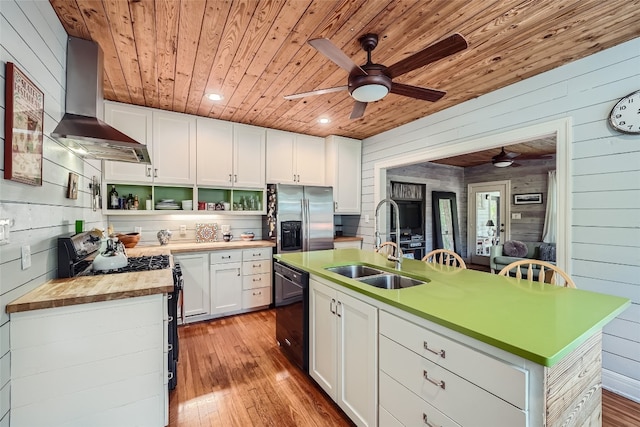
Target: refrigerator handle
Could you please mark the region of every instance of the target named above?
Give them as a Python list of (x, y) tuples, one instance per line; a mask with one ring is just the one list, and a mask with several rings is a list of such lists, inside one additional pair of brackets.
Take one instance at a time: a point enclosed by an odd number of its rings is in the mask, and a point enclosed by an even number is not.
[(304, 234), (304, 240), (303, 251), (310, 251), (310, 235), (311, 229), (310, 220), (311, 222), (309, 207), (309, 199), (303, 199), (303, 203), (304, 229), (305, 227)]
[(307, 221), (308, 221), (306, 209), (306, 199), (302, 198), (300, 201), (301, 203), (302, 225), (300, 230), (301, 236), (301, 241), (302, 251), (308, 251), (307, 244)]

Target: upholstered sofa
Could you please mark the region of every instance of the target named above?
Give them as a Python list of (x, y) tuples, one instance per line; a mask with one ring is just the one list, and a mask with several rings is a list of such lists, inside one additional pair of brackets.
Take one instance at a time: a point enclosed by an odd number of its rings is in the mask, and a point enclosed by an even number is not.
[[(524, 259), (542, 259), (555, 265), (555, 244), (546, 244), (542, 242), (521, 242), (526, 245), (527, 253), (524, 257), (518, 257), (510, 256), (504, 253), (504, 245), (495, 245), (491, 247), (490, 256), (490, 267), (492, 272), (497, 273), (510, 263)], [(554, 249), (551, 254), (546, 253), (541, 254), (540, 245), (550, 245)]]

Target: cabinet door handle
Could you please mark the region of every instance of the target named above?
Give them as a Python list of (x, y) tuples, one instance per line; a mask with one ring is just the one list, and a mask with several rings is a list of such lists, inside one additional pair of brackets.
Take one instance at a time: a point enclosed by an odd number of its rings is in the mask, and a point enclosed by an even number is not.
[(229, 174), (229, 182), (232, 182), (232, 174)]
[(337, 303), (336, 309), (336, 313), (338, 317), (339, 317), (343, 316), (341, 314), (341, 310), (338, 309), (343, 306), (342, 305), (342, 304), (339, 300)]
[[(439, 427), (434, 424), (433, 424), (428, 421), (428, 417), (424, 412), (423, 414), (423, 424), (424, 424), (429, 427)], [(441, 427), (442, 427), (442, 425), (438, 426)]]
[(151, 177), (151, 167), (147, 167), (146, 170), (146, 175), (147, 177)]
[(239, 277), (241, 274), (240, 268), (238, 268), (237, 271), (237, 276)]
[(168, 375), (168, 379), (171, 380), (173, 379), (174, 375), (174, 373), (173, 372), (169, 372)]
[(434, 380), (428, 377), (428, 372), (425, 370), (423, 370), (423, 378), (429, 382), (435, 385), (441, 387), (439, 388), (445, 389), (445, 383), (442, 379), (441, 381)]
[(284, 340), (287, 345), (290, 346), (291, 346), (291, 342), (287, 339), (285, 337), (285, 340)]
[(446, 353), (444, 349), (438, 350), (429, 349), (428, 344), (426, 341), (423, 341), (423, 348), (428, 351), (434, 354), (438, 355), (442, 358), (445, 358), (445, 355)]
[(234, 174), (234, 182), (238, 183), (236, 182), (239, 180), (237, 178), (237, 174)]
[(337, 201), (335, 202), (334, 203), (334, 211), (337, 211), (338, 207), (338, 205)]
[(330, 309), (331, 313), (335, 315), (336, 313), (336, 312), (333, 307), (336, 301), (332, 297), (330, 304)]
[(154, 168), (154, 178), (157, 178), (158, 176), (158, 169), (156, 168)]

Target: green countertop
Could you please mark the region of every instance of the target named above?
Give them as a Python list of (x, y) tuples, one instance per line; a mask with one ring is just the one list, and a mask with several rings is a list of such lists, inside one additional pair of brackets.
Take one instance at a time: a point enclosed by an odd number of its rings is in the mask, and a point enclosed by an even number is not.
[(325, 270), (326, 267), (350, 264), (366, 264), (394, 272), (394, 263), (386, 260), (385, 256), (369, 251), (350, 249), (341, 249), (273, 255), (276, 259), (403, 310), (537, 363), (546, 366), (552, 366), (623, 311), (631, 303), (628, 299), (576, 289), (572, 289), (498, 276), (494, 274), (435, 265), (409, 259), (403, 260), (400, 273), (411, 277), (430, 280), (426, 284), (398, 290), (379, 289)]

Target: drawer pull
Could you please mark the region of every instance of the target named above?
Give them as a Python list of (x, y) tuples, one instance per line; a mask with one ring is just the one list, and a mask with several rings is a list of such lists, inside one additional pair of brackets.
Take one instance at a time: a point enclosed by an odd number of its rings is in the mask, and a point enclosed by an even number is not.
[[(433, 424), (428, 421), (428, 415), (423, 413), (423, 424), (424, 424), (429, 427), (439, 427), (434, 424)], [(442, 427), (441, 425), (440, 427)]]
[(424, 349), (432, 353), (441, 356), (439, 357), (445, 358), (445, 351), (444, 349), (440, 350), (435, 350), (431, 349), (428, 347), (428, 343), (425, 341), (423, 341), (423, 345)]
[(253, 278), (252, 281), (255, 282), (260, 282), (261, 280), (261, 278)]
[(287, 339), (285, 337), (285, 340), (284, 340), (287, 345), (290, 346), (291, 346), (291, 342)]
[(254, 257), (261, 256), (261, 253), (255, 253), (251, 255)]
[(262, 294), (260, 290), (258, 293), (254, 292), (253, 293), (254, 296), (257, 296)]
[(423, 370), (423, 378), (429, 382), (435, 385), (441, 387), (439, 388), (445, 389), (445, 383), (444, 381), (440, 381), (434, 380), (428, 377), (428, 372), (425, 370)]
[(231, 259), (231, 258), (230, 254), (229, 256), (221, 256), (221, 259)]
[(261, 264), (256, 264), (258, 265), (254, 264), (251, 266), (254, 268), (260, 268), (261, 266)]

